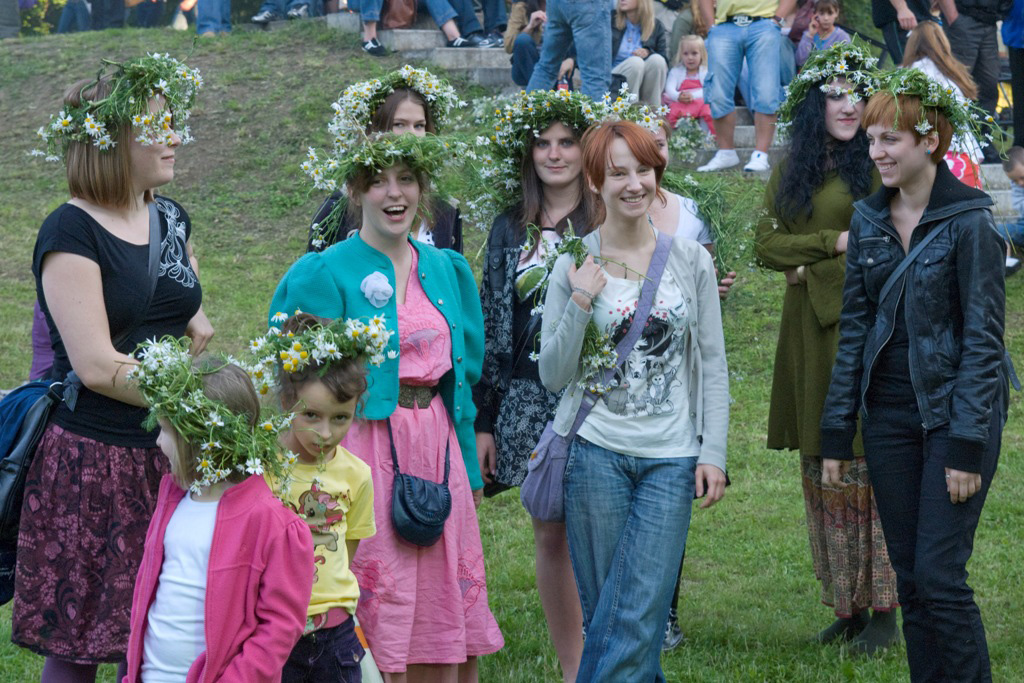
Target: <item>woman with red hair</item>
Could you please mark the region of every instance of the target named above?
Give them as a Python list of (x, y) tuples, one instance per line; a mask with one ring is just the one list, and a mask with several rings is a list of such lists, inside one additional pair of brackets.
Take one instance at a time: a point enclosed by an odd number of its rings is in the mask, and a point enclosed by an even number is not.
[[(582, 405), (592, 406), (572, 440), (564, 476), (565, 512), (570, 554), (583, 608), (585, 640), (578, 681), (665, 680), (658, 661), (662, 636), (694, 497), (706, 496), (705, 509), (724, 495), (728, 404), (728, 382), (717, 283), (711, 257), (699, 243), (662, 237), (649, 223), (648, 210), (657, 195), (665, 164), (650, 133), (636, 124), (622, 121), (597, 125), (584, 136), (583, 164), (587, 186), (600, 200), (596, 223), (581, 241), (589, 254), (578, 268), (571, 254), (562, 255), (553, 268), (544, 306), (539, 367), (541, 381), (553, 392), (563, 391), (554, 420), (555, 432), (569, 435)], [(618, 366), (609, 377), (593, 375), (595, 339), (606, 348), (632, 336), (628, 331), (638, 310), (643, 319), (636, 341), (618, 356)]]

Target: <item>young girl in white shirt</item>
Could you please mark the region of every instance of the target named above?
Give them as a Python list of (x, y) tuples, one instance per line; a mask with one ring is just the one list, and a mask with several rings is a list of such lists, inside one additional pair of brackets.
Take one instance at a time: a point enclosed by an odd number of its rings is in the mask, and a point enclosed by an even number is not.
[(662, 100), (669, 108), (668, 120), (674, 128), (683, 117), (700, 119), (707, 127), (711, 135), (716, 134), (709, 104), (704, 99), (703, 87), (707, 76), (707, 54), (703, 38), (697, 35), (687, 35), (681, 39), (678, 53), (675, 60), (677, 65), (669, 71)]

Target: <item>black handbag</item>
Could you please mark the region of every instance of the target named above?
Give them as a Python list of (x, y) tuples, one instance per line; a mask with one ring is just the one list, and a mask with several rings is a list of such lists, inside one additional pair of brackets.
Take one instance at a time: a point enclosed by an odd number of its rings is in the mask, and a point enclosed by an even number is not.
[(450, 443), (446, 444), (444, 471), (444, 479), (440, 484), (418, 477), (400, 472), (390, 419), (387, 419), (387, 426), (394, 472), (392, 502), (392, 524), (397, 534), (410, 543), (425, 547), (433, 546), (442, 535), (445, 523), (451, 511), (451, 495), (448, 486), (450, 463)]

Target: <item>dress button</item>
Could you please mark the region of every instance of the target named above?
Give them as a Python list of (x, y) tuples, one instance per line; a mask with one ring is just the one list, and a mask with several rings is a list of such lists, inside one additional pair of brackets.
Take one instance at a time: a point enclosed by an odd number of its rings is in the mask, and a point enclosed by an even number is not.
[(866, 262), (869, 264), (873, 264), (874, 263), (874, 259), (869, 257)]
[(461, 363), (463, 359), (460, 355), (456, 360), (457, 362)]
[(439, 305), (443, 305), (443, 299), (438, 298), (437, 303)]
[(690, 414), (691, 417), (695, 418), (696, 416), (696, 415), (695, 411), (691, 411)]
[(463, 385), (463, 382), (459, 381), (461, 382), (458, 382), (458, 386), (460, 389)]
[(451, 327), (453, 330), (456, 329), (456, 325), (457, 324), (453, 323), (452, 322)]
[(425, 272), (421, 272), (421, 279), (425, 279), (426, 275), (426, 273)]
[(691, 303), (691, 298), (689, 297), (686, 298), (686, 303)]

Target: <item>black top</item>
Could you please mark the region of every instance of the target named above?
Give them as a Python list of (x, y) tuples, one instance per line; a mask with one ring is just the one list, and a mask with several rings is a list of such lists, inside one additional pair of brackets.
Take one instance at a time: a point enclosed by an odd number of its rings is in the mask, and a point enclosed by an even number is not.
[[(307, 244), (307, 252), (319, 252), (346, 238), (360, 227), (358, 220), (353, 219), (347, 210), (347, 200), (340, 191), (336, 191), (326, 198), (318, 209), (311, 222)], [(462, 253), (462, 222), (459, 210), (442, 200), (435, 198), (430, 205), (430, 215), (433, 221), (431, 232), (435, 248), (450, 249)], [(314, 245), (314, 225), (318, 225), (325, 221), (339, 203), (340, 223), (337, 227), (318, 230), (323, 234), (323, 243)]]
[[(892, 22), (897, 21), (897, 15), (896, 11), (889, 0), (872, 0), (871, 4), (873, 24), (877, 27), (882, 27)], [(913, 12), (918, 22), (932, 19), (931, 12), (931, 4), (930, 0), (906, 0), (908, 8)]]
[(870, 403), (903, 404), (916, 405), (916, 399), (913, 386), (910, 380), (910, 340), (906, 320), (905, 301), (904, 292), (899, 293), (900, 298), (895, 310), (892, 336), (879, 353), (872, 372), (866, 399)]
[[(67, 352), (49, 311), (42, 287), (41, 268), (44, 256), (50, 252), (64, 252), (82, 256), (97, 263), (100, 268), (104, 302), (112, 340), (139, 318), (138, 309), (144, 305), (150, 289), (149, 244), (131, 244), (111, 234), (83, 210), (70, 204), (62, 204), (46, 218), (37, 236), (32, 268), (36, 281), (37, 297), (49, 327), (54, 357), (52, 377), (62, 379), (71, 369)], [(143, 341), (168, 335), (179, 337), (184, 335), (187, 324), (201, 306), (202, 289), (188, 258), (186, 245), (191, 233), (190, 220), (180, 205), (169, 199), (157, 197), (160, 219), (161, 243), (157, 285), (150, 305), (133, 332), (117, 351), (130, 354)], [(55, 412), (54, 423), (73, 433), (112, 445), (128, 447), (155, 447), (156, 433), (144, 431), (141, 425), (148, 409), (129, 405), (82, 387), (73, 413), (62, 403)]]

